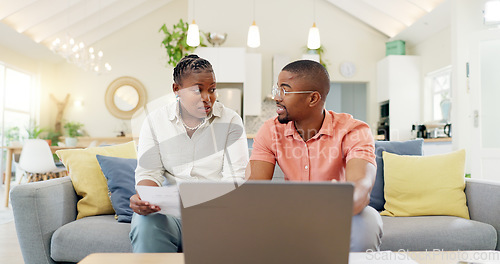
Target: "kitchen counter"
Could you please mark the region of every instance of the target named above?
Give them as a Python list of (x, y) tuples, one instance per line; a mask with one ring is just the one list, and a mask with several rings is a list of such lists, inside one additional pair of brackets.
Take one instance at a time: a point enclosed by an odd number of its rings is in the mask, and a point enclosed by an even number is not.
[(450, 137), (443, 137), (441, 138), (428, 138), (424, 139), (425, 144), (426, 143), (435, 142), (452, 142), (452, 138)]

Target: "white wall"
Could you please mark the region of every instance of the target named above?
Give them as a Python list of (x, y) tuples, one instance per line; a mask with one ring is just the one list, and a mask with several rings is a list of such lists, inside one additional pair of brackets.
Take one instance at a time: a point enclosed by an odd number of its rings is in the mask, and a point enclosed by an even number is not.
[[(464, 148), (467, 152), (467, 163), (466, 170), (471, 173), (471, 168), (472, 144), (478, 144), (477, 140), (473, 136), (473, 124), (472, 93), (476, 92), (479, 87), (471, 87), (470, 91), (467, 90), (466, 65), (471, 59), (471, 50), (473, 46), (477, 46), (478, 40), (479, 32), (486, 30), (483, 24), (482, 11), (486, 0), (465, 1), (459, 0), (453, 0), (452, 25), (451, 29), (452, 37), (452, 52), (453, 66), (452, 89), (453, 94), (452, 105), (458, 107), (452, 107), (451, 117), (453, 122), (453, 149), (459, 149)], [(478, 65), (471, 64), (469, 69), (473, 72), (477, 70)]]
[[(70, 103), (66, 109), (64, 119), (68, 121), (75, 121), (83, 123), (88, 134), (93, 137), (110, 137), (118, 134), (117, 129), (122, 127), (124, 121), (111, 115), (106, 108), (104, 98), (107, 87), (115, 79), (122, 76), (132, 76), (142, 82), (147, 91), (148, 101), (151, 101), (172, 91), (172, 76), (173, 68), (167, 65), (167, 55), (161, 44), (164, 34), (157, 32), (164, 22), (169, 29), (182, 18), (186, 21), (187, 7), (187, 1), (179, 0), (174, 0), (167, 5), (114, 33), (94, 45), (95, 49), (103, 49), (105, 60), (109, 62), (113, 68), (111, 72), (100, 75), (90, 72), (86, 72), (72, 64), (66, 63), (59, 64), (54, 78), (56, 85), (50, 87), (50, 92), (55, 93), (61, 101), (68, 92), (71, 96)], [(52, 108), (42, 109), (42, 113), (49, 113), (50, 121), (44, 125), (51, 126), (55, 123), (56, 109)], [(83, 107), (78, 107), (72, 103), (76, 100), (83, 100)]]
[(408, 53), (412, 55), (418, 55), (421, 59), (421, 72), (422, 76), (421, 85), (422, 83), (420, 98), (422, 98), (420, 111), (421, 123), (431, 121), (433, 116), (432, 109), (432, 97), (429, 90), (426, 89), (425, 84), (425, 78), (428, 73), (435, 71), (452, 64), (451, 39), (451, 30), (449, 27), (432, 36), (424, 41), (413, 46), (408, 47)]

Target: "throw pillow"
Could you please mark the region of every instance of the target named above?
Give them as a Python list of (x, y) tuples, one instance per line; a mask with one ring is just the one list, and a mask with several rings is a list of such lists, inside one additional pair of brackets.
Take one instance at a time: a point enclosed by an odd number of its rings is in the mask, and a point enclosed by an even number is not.
[(89, 216), (114, 213), (108, 194), (107, 182), (101, 170), (96, 157), (97, 154), (116, 157), (127, 158), (137, 158), (135, 142), (132, 141), (127, 143), (103, 147), (94, 147), (83, 149), (76, 149), (58, 150), (56, 153), (67, 169), (71, 178), (75, 190), (78, 196), (83, 197), (77, 202), (78, 219)]
[(137, 166), (137, 159), (129, 159), (96, 155), (98, 161), (102, 171), (107, 180), (107, 184), (109, 191), (112, 206), (116, 214), (118, 222), (125, 222), (130, 223), (132, 217), (133, 211), (130, 207), (130, 197), (135, 194), (135, 170)]
[(385, 176), (385, 186), (384, 191), (386, 200), (385, 209), (380, 215), (393, 216), (412, 216), (435, 215), (443, 215), (456, 216), (469, 219), (468, 208), (466, 204), (464, 169), (465, 167), (465, 150), (461, 150), (450, 153), (430, 156), (402, 156), (385, 152), (383, 153)]
[(391, 153), (402, 155), (416, 155), (421, 156), (422, 154), (423, 139), (419, 139), (415, 140), (411, 140), (402, 142), (396, 141), (375, 141), (375, 151), (377, 167), (375, 183), (371, 192), (370, 201), (369, 205), (378, 211), (383, 211), (385, 202), (384, 195), (384, 164), (382, 156), (382, 152), (385, 151)]

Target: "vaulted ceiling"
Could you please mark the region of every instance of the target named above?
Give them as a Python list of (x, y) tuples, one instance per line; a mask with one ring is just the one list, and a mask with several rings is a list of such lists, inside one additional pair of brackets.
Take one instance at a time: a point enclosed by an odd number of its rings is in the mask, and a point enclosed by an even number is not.
[[(48, 47), (57, 37), (64, 37), (68, 32), (72, 37), (90, 45), (157, 9), (169, 3), (172, 0), (0, 0), (0, 21), (4, 24), (0, 29), (0, 45), (8, 42), (5, 26), (31, 40), (35, 43), (40, 43)], [(442, 14), (422, 23), (423, 18), (427, 17), (430, 12), (447, 0), (325, 0), (363, 22), (391, 38), (396, 36), (419, 21), (424, 25), (431, 23), (447, 24), (446, 11)]]

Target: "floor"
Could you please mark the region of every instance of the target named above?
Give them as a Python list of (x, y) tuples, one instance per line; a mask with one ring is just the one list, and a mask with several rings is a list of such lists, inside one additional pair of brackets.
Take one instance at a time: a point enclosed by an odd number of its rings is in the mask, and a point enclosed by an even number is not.
[[(24, 264), (21, 252), (16, 233), (14, 221), (4, 224), (0, 224), (0, 263), (5, 264)], [(6, 208), (4, 206), (5, 196), (5, 186), (0, 184), (0, 210), (12, 210), (12, 207)]]

